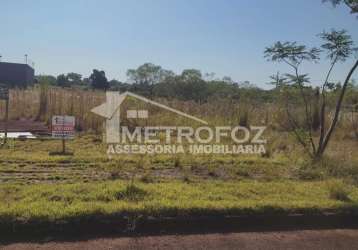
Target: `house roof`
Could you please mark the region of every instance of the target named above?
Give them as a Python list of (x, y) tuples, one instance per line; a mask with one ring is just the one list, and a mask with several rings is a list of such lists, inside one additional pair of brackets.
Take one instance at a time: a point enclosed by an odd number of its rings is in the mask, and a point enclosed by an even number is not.
[[(203, 124), (208, 124), (207, 122), (203, 120), (185, 113), (154, 101), (146, 98), (127, 91), (122, 94), (118, 95), (115, 99), (111, 101), (113, 103), (106, 102), (90, 110), (94, 113), (104, 117), (108, 119), (111, 119), (116, 111), (117, 111), (124, 100), (129, 96), (150, 104), (161, 108), (171, 112), (176, 113), (176, 114), (196, 121)], [(119, 92), (115, 92), (113, 93), (117, 93)]]
[(6, 65), (16, 67), (27, 67), (33, 69), (33, 67), (26, 63), (20, 63), (4, 62), (0, 62), (0, 65), (4, 65), (4, 66)]

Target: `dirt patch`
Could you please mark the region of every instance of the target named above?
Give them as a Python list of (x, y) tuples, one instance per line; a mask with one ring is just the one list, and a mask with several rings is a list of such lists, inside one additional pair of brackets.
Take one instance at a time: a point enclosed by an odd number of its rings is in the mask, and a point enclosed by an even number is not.
[(310, 230), (283, 232), (262, 232), (240, 233), (216, 234), (177, 235), (157, 236), (132, 237), (110, 238), (100, 238), (96, 239), (71, 242), (21, 243), (5, 246), (1, 249), (8, 250), (33, 249), (49, 249), (53, 250), (62, 249), (154, 249), (318, 249), (358, 249), (358, 230), (337, 230)]
[[(42, 164), (33, 164), (18, 166), (18, 165), (3, 167), (0, 168), (0, 183), (7, 183), (11, 182), (22, 183), (42, 183), (65, 182), (83, 181), (85, 182), (89, 181), (104, 180), (110, 179), (110, 173), (99, 168), (91, 167), (92, 166), (86, 167), (80, 164), (49, 164), (44, 163)], [(44, 167), (48, 165), (51, 167)]]

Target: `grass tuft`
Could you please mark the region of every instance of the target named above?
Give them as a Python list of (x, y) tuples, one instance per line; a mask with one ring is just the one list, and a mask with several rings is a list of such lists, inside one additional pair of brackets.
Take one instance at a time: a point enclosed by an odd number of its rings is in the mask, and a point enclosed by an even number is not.
[(328, 187), (329, 193), (330, 198), (335, 200), (349, 202), (347, 201), (351, 201), (351, 199), (349, 197), (351, 191), (350, 191), (349, 187), (340, 180), (333, 180), (328, 183)]
[(132, 184), (127, 186), (126, 187), (125, 189), (118, 192), (115, 196), (117, 200), (137, 201), (140, 201), (144, 199), (148, 194), (145, 190)]

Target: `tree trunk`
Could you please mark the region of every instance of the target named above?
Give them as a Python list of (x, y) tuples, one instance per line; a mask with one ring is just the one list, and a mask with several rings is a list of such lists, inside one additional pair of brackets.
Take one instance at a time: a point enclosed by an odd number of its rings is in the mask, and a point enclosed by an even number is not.
[(342, 89), (336, 105), (334, 116), (331, 125), (326, 134), (323, 141), (322, 146), (318, 149), (316, 154), (315, 155), (317, 159), (321, 158), (330, 140), (332, 134), (337, 124), (342, 104), (346, 90), (346, 89), (351, 77), (358, 66), (358, 60), (357, 60), (354, 65), (349, 72), (342, 87)]

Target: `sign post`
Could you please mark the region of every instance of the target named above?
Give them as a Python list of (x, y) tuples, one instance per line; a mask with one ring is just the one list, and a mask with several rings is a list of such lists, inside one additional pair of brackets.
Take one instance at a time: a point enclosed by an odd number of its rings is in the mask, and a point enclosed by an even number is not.
[(66, 154), (66, 145), (65, 141), (74, 138), (75, 126), (75, 117), (73, 116), (53, 116), (52, 119), (52, 137), (57, 139), (61, 139), (62, 141), (62, 154)]
[(4, 130), (4, 140), (3, 144), (4, 146), (7, 142), (8, 123), (9, 103), (9, 90), (6, 84), (0, 84), (0, 100), (5, 100), (5, 116), (4, 123), (5, 121)]

